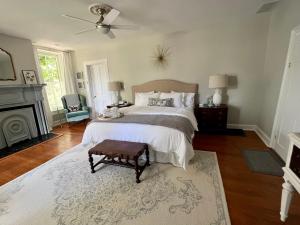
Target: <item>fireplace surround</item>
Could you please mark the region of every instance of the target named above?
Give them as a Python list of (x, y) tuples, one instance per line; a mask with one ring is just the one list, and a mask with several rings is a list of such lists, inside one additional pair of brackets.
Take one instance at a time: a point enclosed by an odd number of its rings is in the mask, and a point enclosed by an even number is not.
[(45, 84), (32, 84), (30, 85), (24, 84), (22, 85), (0, 85), (0, 149), (4, 148), (8, 146), (9, 147), (14, 144), (27, 139), (31, 139), (49, 133), (47, 122), (45, 115), (43, 101), (42, 89)]

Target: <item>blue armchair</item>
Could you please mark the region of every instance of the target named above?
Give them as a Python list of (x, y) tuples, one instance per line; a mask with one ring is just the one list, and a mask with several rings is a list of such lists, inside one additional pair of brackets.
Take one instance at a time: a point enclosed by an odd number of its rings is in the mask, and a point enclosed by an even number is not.
[[(71, 122), (75, 122), (84, 120), (89, 118), (89, 107), (87, 107), (86, 100), (85, 96), (78, 94), (72, 94), (70, 95), (66, 95), (61, 98), (64, 109), (65, 116), (68, 123)], [(72, 111), (69, 109), (75, 106), (79, 106), (79, 110), (75, 111)]]

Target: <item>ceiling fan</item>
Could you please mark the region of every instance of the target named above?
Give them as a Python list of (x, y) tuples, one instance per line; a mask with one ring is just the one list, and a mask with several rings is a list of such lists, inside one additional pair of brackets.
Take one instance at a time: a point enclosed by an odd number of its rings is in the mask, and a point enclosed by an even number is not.
[(112, 39), (116, 37), (115, 36), (114, 33), (110, 30), (115, 29), (136, 30), (138, 29), (138, 27), (133, 25), (113, 25), (112, 22), (117, 18), (120, 13), (121, 12), (117, 10), (106, 4), (94, 4), (90, 6), (89, 5), (89, 10), (93, 15), (100, 16), (100, 18), (95, 22), (85, 19), (74, 16), (64, 14), (61, 16), (75, 20), (84, 22), (89, 23), (94, 25), (94, 28), (91, 28), (83, 30), (77, 33), (74, 33), (77, 35), (93, 31), (102, 31), (102, 33), (108, 35), (108, 37)]

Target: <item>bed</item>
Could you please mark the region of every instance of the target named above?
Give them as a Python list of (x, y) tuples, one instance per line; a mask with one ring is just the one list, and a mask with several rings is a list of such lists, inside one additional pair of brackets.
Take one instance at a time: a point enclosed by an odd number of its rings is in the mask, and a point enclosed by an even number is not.
[[(186, 168), (189, 161), (194, 155), (194, 151), (192, 145), (193, 132), (191, 133), (185, 132), (182, 128), (180, 124), (175, 127), (168, 124), (163, 125), (156, 123), (130, 122), (120, 122), (112, 120), (103, 123), (95, 121), (89, 124), (86, 129), (83, 136), (82, 143), (86, 145), (91, 143), (96, 144), (101, 142), (106, 139), (111, 139), (115, 140), (139, 142), (147, 143), (149, 145), (150, 155), (150, 160), (163, 163), (170, 163), (178, 167)], [(136, 105), (120, 109), (124, 114), (126, 118), (131, 116), (135, 117), (154, 118), (166, 118), (168, 117), (177, 120), (184, 120), (188, 121), (193, 130), (197, 130), (197, 124), (192, 107), (182, 107), (178, 108), (172, 107), (150, 106), (139, 106), (136, 101)], [(156, 80), (132, 87), (133, 97), (133, 101), (137, 93), (144, 93), (153, 92), (157, 93), (161, 92), (168, 93), (172, 92), (185, 93), (194, 93), (195, 97), (193, 101), (193, 105), (197, 104), (198, 84), (191, 84), (173, 80)]]

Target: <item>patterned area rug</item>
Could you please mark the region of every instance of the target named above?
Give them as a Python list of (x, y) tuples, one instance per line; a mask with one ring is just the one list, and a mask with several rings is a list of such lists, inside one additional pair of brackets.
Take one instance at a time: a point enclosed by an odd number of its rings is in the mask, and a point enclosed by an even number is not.
[(144, 171), (141, 177), (142, 183), (135, 184), (134, 170), (113, 166), (104, 165), (95, 173), (91, 175), (87, 155), (87, 147), (79, 145), (40, 166), (26, 174), (0, 187), (0, 225), (89, 225), (108, 225), (112, 224), (129, 225), (165, 225), (169, 224), (176, 225), (230, 225), (227, 206), (217, 160), (216, 154), (211, 152), (197, 151), (187, 170), (167, 164), (154, 163)]

